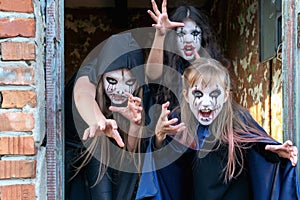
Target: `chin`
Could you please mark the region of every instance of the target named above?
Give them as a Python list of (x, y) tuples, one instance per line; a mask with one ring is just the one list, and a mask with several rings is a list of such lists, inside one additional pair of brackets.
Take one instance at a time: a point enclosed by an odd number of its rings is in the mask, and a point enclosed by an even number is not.
[(126, 107), (127, 105), (127, 101), (118, 102), (114, 101), (111, 102), (112, 106), (122, 107)]

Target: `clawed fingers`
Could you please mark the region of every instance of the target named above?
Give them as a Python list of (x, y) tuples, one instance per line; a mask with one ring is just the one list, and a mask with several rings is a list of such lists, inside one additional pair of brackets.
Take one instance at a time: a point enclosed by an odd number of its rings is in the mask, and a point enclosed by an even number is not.
[(85, 130), (82, 138), (84, 141), (88, 139), (88, 138), (92, 138), (96, 136), (97, 135), (97, 131), (99, 131), (98, 127), (99, 129), (99, 126), (97, 125), (92, 125), (90, 126), (86, 129)]
[(295, 166), (297, 164), (298, 156), (298, 150), (296, 146), (293, 146), (293, 145), (292, 141), (288, 140), (287, 141), (280, 145), (266, 145), (265, 149), (273, 152), (279, 155), (280, 157), (285, 158), (290, 160), (293, 166)]
[(151, 0), (153, 10), (156, 15), (157, 16), (161, 14), (159, 10), (155, 1), (156, 0)]
[(167, 0), (163, 0), (162, 4), (162, 8), (160, 9), (162, 9), (162, 13), (167, 13)]
[(166, 129), (164, 131), (168, 133), (168, 135), (175, 135), (181, 132), (186, 128), (184, 123), (181, 123), (177, 125), (174, 125), (166, 127)]

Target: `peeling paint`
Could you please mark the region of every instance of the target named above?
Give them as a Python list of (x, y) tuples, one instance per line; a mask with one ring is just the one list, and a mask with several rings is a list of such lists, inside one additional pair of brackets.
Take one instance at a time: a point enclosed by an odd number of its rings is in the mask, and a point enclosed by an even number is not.
[(253, 53), (251, 51), (248, 55), (248, 59), (247, 56), (241, 59), (240, 61), (241, 67), (244, 69), (242, 70), (246, 70), (249, 65), (250, 65), (252, 56)]
[(98, 28), (104, 32), (112, 31), (111, 30), (110, 23), (103, 23), (103, 20), (96, 16), (90, 15), (89, 14), (89, 19), (78, 19), (74, 20), (72, 15), (68, 14), (65, 19), (65, 28), (69, 29), (77, 33), (79, 32), (79, 29), (84, 32), (91, 34), (95, 33)]
[(275, 71), (273, 76), (272, 79), (272, 86), (271, 93), (272, 95), (276, 95), (277, 93), (281, 92), (282, 76), (282, 74), (281, 69), (279, 69)]
[(252, 79), (252, 74), (251, 74), (247, 77), (246, 78), (248, 83), (251, 83)]
[(247, 68), (248, 62), (247, 61), (247, 57), (245, 57), (241, 59), (240, 62), (241, 66), (243, 69), (244, 70), (248, 69)]
[(263, 79), (266, 81), (267, 81), (269, 77), (267, 76), (268, 74), (268, 69), (267, 67), (264, 71)]
[(262, 83), (257, 84), (259, 85), (254, 86), (254, 88), (249, 88), (248, 91), (253, 100), (255, 104), (260, 102), (260, 99), (264, 97), (263, 93), (262, 84)]
[[(255, 37), (256, 33), (257, 35), (256, 30), (256, 26), (255, 24), (252, 30), (252, 37)], [(253, 42), (254, 42), (254, 41), (253, 40)]]
[(233, 69), (234, 67), (234, 73), (236, 77), (238, 74), (237, 68), (238, 70), (237, 63), (237, 59), (235, 59), (232, 61)]
[(258, 7), (258, 2), (254, 2), (253, 4), (249, 6), (247, 10), (246, 21), (251, 24), (252, 24), (252, 23), (255, 18), (255, 14), (257, 13)]
[(245, 22), (245, 18), (244, 20), (243, 16), (239, 15), (241, 16), (238, 16), (238, 22), (240, 25), (240, 35), (242, 36), (244, 33), (244, 28), (246, 23)]
[(248, 38), (250, 34), (250, 32), (248, 28), (247, 28), (245, 32), (246, 32), (245, 35), (246, 38)]
[(241, 101), (241, 105), (245, 107), (248, 107), (247, 98), (247, 90), (245, 87), (243, 90)]

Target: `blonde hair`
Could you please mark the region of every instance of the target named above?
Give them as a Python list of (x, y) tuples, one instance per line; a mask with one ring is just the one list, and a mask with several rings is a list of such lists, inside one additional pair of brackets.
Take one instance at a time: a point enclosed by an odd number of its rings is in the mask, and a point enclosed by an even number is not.
[[(217, 83), (225, 89), (229, 94), (228, 98), (219, 114), (209, 127), (209, 132), (216, 137), (217, 143), (215, 149), (219, 148), (222, 144), (228, 146), (227, 164), (224, 170), (225, 174), (224, 181), (226, 182), (241, 174), (244, 164), (243, 150), (250, 147), (252, 142), (262, 141), (266, 141), (267, 135), (256, 127), (253, 121), (250, 120), (245, 109), (240, 106), (233, 101), (231, 93), (231, 84), (228, 70), (219, 62), (210, 58), (202, 58), (195, 60), (184, 72), (183, 77), (183, 90), (187, 91), (190, 87), (194, 86), (195, 82), (201, 79), (203, 86), (213, 83)], [(182, 121), (186, 124), (187, 130), (187, 134), (195, 135), (197, 127), (195, 125), (199, 123), (191, 111), (186, 101), (182, 98), (181, 108), (182, 112)]]

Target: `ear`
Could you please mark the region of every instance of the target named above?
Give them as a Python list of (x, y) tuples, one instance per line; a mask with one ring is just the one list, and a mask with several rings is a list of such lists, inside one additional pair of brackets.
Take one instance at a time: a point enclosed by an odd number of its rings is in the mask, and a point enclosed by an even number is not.
[(228, 99), (230, 94), (230, 90), (227, 89), (225, 92), (225, 97), (224, 104)]
[(189, 103), (188, 96), (188, 91), (185, 89), (182, 90), (183, 96), (184, 98), (187, 103)]

